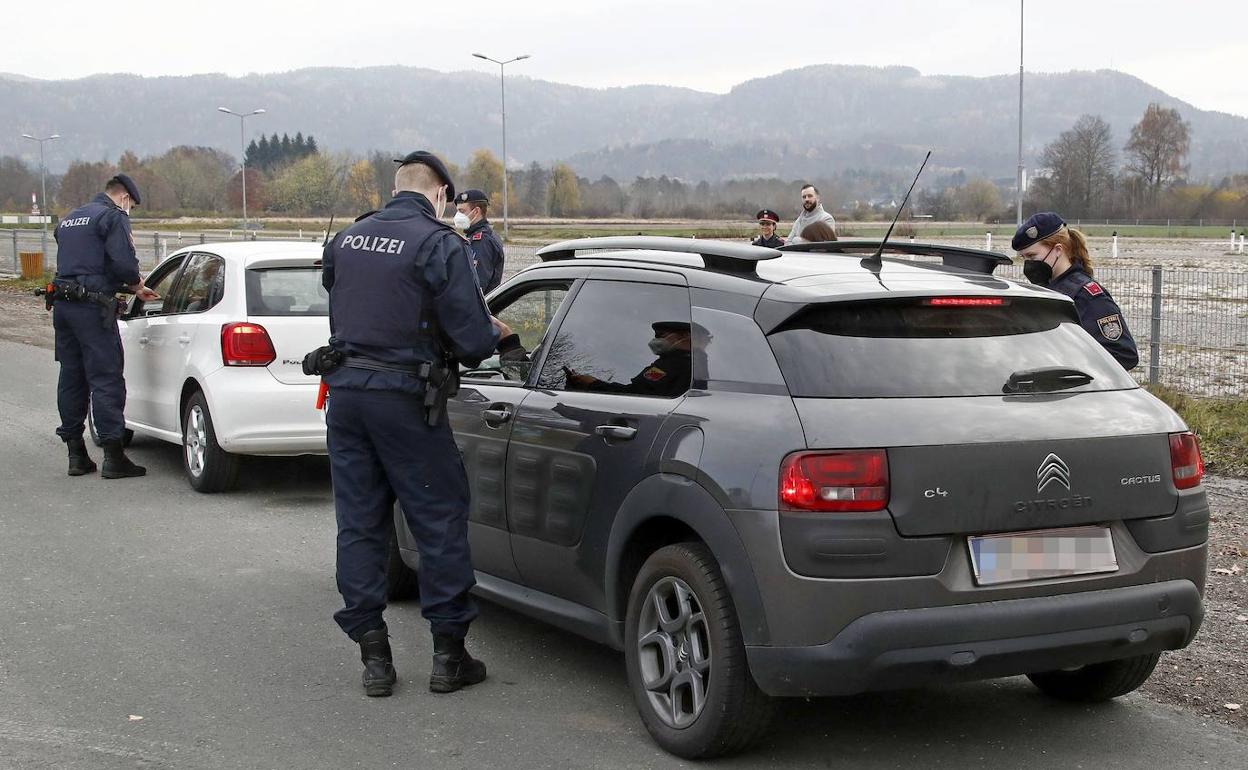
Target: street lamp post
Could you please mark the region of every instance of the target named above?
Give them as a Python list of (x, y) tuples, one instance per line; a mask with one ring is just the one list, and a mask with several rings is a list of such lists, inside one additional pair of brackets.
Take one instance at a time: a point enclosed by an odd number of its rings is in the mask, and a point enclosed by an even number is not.
[(264, 109), (257, 109), (252, 112), (244, 114), (234, 112), (223, 106), (218, 108), (218, 111), (224, 113), (235, 116), (240, 118), (240, 155), (242, 186), (242, 203), (244, 224), (243, 226), (244, 232), (248, 231), (247, 202), (246, 204), (245, 146), (244, 127), (246, 118), (251, 116), (263, 114), (267, 111)]
[(508, 200), (506, 134), (505, 99), (505, 80), (504, 69), (505, 65), (531, 57), (527, 54), (504, 61), (498, 61), (480, 53), (473, 53), (474, 57), (489, 61), (499, 65), (500, 69), (500, 96), (502, 123), (502, 148), (503, 188), (504, 240), (508, 240)]
[(22, 134), (23, 138), (38, 142), (40, 150), (41, 195), (40, 210), (41, 215), (44, 219), (42, 223), (41, 249), (46, 259), (47, 249), (47, 223), (50, 216), (46, 198), (46, 168), (44, 152), (44, 142), (59, 139), (59, 134), (53, 134), (47, 137), (37, 137), (31, 134)]
[(1023, 138), (1023, 78), (1024, 74), (1023, 55), (1024, 33), (1024, 6), (1025, 0), (1020, 0), (1020, 56), (1019, 79), (1019, 106), (1017, 186), (1016, 219), (1016, 227), (1021, 227), (1024, 189)]

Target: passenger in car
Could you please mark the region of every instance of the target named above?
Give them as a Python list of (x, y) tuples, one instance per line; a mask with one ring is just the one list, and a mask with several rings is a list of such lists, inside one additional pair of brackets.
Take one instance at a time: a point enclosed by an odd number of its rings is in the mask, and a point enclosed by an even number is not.
[[(687, 322), (663, 321), (652, 324), (655, 336), (649, 343), (650, 350), (659, 357), (626, 383), (604, 381), (591, 375), (579, 373), (567, 366), (563, 367), (567, 388), (574, 390), (670, 397), (682, 394), (690, 387), (692, 370), (691, 325)], [(503, 326), (498, 347), (500, 364), (513, 365), (531, 360), (531, 353), (524, 349), (517, 334), (512, 333), (509, 327)]]
[(1081, 325), (1095, 339), (1128, 371), (1138, 365), (1138, 350), (1121, 309), (1102, 285), (1093, 279), (1093, 269), (1085, 237), (1080, 231), (1070, 228), (1057, 213), (1041, 212), (1031, 216), (1019, 227), (1012, 240), (1011, 246), (1024, 259), (1023, 272), (1032, 283), (1049, 288), (1071, 297), (1075, 304)]
[(692, 367), (691, 344), (691, 326), (688, 322), (664, 321), (652, 324), (655, 337), (649, 342), (650, 350), (659, 357), (626, 383), (603, 381), (591, 375), (579, 373), (566, 366), (564, 370), (568, 389), (668, 397), (674, 397), (689, 389)]

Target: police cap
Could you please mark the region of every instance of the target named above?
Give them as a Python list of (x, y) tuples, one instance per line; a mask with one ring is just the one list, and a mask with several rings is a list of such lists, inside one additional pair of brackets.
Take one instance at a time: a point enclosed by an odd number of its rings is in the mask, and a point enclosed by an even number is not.
[(770, 222), (777, 225), (780, 221), (779, 216), (776, 212), (766, 209), (760, 209), (756, 215), (756, 218), (760, 224), (764, 222)]
[(691, 333), (691, 324), (687, 322), (675, 321), (661, 321), (652, 323), (652, 327), (656, 335), (662, 335), (674, 332), (681, 332), (687, 334)]
[(393, 160), (400, 166), (416, 163), (427, 165), (436, 174), (447, 187), (447, 199), (454, 199), (455, 195), (454, 184), (449, 171), (443, 162), (435, 155), (427, 151), (419, 150), (408, 153), (405, 157)]
[(488, 196), (481, 190), (473, 188), (463, 192), (453, 198), (455, 203), (478, 202), (489, 202)]
[(108, 181), (106, 187), (115, 184), (119, 184), (124, 187), (136, 206), (142, 202), (140, 196), (137, 186), (131, 178), (125, 174), (117, 174)]
[(1055, 234), (1066, 224), (1059, 215), (1053, 212), (1040, 212), (1033, 215), (1023, 222), (1013, 237), (1011, 244), (1012, 249), (1017, 252), (1027, 248), (1033, 244)]

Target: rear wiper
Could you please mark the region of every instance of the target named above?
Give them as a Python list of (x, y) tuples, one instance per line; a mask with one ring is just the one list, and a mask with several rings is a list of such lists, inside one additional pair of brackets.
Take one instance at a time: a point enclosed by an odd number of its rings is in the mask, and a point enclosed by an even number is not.
[(1008, 394), (1046, 392), (1061, 390), (1086, 385), (1095, 378), (1091, 375), (1078, 369), (1059, 367), (1044, 367), (1035, 369), (1022, 370), (1012, 373), (1003, 387), (1003, 393)]

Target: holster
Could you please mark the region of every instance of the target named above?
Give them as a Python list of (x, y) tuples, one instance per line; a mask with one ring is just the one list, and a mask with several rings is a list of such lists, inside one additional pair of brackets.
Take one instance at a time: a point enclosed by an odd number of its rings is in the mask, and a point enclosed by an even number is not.
[(422, 365), (428, 368), (424, 401), (427, 425), (434, 427), (439, 424), (449, 399), (458, 393), (459, 385), (458, 363), (451, 358), (442, 361)]

